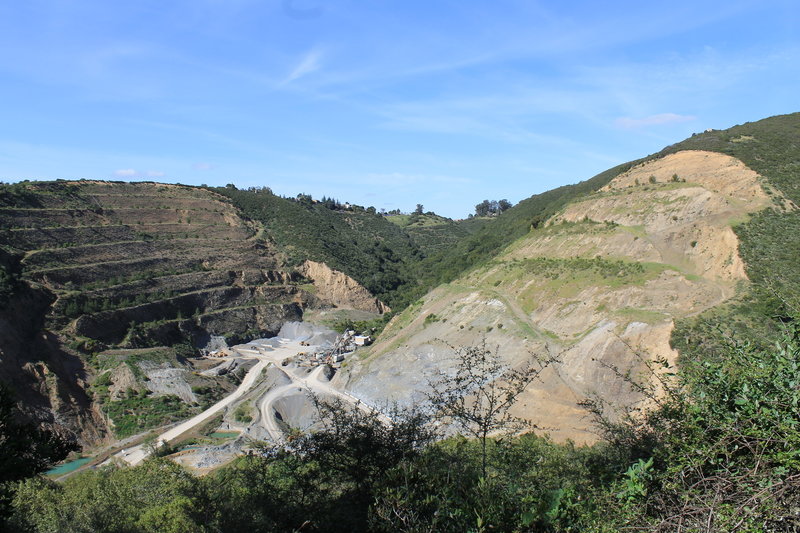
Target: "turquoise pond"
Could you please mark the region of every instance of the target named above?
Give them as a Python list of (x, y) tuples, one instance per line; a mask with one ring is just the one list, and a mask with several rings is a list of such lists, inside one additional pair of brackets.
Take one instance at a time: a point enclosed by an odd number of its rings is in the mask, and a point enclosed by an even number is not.
[(77, 469), (91, 461), (94, 458), (90, 457), (81, 457), (81, 458), (62, 464), (46, 472), (46, 475), (56, 477), (69, 473)]
[(215, 432), (208, 435), (209, 437), (223, 439), (233, 438), (238, 436), (240, 432)]

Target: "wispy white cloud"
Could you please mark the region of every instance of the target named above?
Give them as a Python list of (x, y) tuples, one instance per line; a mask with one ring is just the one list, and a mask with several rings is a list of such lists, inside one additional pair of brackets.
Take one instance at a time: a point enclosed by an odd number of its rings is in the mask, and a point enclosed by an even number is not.
[(542, 118), (556, 113), (585, 116), (590, 112), (591, 105), (587, 97), (580, 89), (570, 88), (559, 91), (546, 87), (538, 87), (532, 90), (523, 87), (508, 89), (499, 94), (491, 94), (487, 88), (475, 89), (472, 94), (436, 98), (412, 102), (402, 102), (373, 109), (383, 119), (380, 126), (389, 129), (435, 133), (479, 136), (505, 142), (551, 146), (574, 146), (575, 142), (556, 134), (543, 133), (536, 125)]
[(321, 50), (315, 48), (306, 53), (295, 67), (291, 71), (282, 83), (287, 84), (318, 70), (321, 68), (321, 61), (323, 54)]
[(215, 167), (212, 163), (206, 162), (200, 162), (192, 164), (192, 167), (194, 170), (205, 171), (213, 170)]
[(662, 113), (640, 118), (620, 117), (614, 123), (619, 127), (630, 129), (671, 124), (689, 122), (697, 119), (695, 116), (687, 115), (683, 115), (672, 113)]

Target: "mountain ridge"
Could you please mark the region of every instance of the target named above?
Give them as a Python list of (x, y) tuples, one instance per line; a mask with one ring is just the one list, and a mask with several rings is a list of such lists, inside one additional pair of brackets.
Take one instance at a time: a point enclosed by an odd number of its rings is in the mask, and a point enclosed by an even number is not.
[[(367, 363), (384, 348), (404, 345), (396, 330), (412, 326), (430, 332), (453, 322), (457, 307), (471, 306), (484, 317), (460, 331), (450, 340), (474, 343), (479, 332), (493, 338), (518, 335), (529, 342), (521, 354), (543, 349), (560, 350), (563, 333), (543, 318), (539, 327), (530, 324), (530, 313), (557, 318), (581, 309), (566, 301), (546, 313), (525, 299), (509, 298), (509, 291), (553, 291), (566, 271), (586, 287), (612, 279), (620, 287), (664, 283), (664, 287), (694, 286), (697, 294), (720, 291), (726, 304), (712, 309), (738, 327), (754, 325), (773, 332), (771, 317), (779, 315), (786, 301), (796, 302), (800, 272), (792, 264), (800, 228), (795, 210), (800, 194), (797, 177), (799, 113), (695, 135), (643, 158), (611, 168), (590, 179), (530, 197), (479, 227), (441, 221), (428, 236), (425, 225), (408, 232), (366, 208), (332, 209), (301, 194), (297, 199), (279, 198), (270, 191), (92, 180), (24, 183), (0, 187), (0, 300), (5, 301), (3, 348), (7, 379), (21, 383), (21, 396), (41, 420), (85, 433), (88, 441), (103, 437), (105, 413), (94, 401), (105, 388), (92, 385), (103, 372), (94, 361), (111, 349), (135, 350), (156, 345), (171, 346), (178, 365), (211, 335), (225, 333), (235, 342), (276, 331), (284, 321), (300, 318), (303, 310), (328, 305), (299, 267), (306, 261), (321, 261), (355, 280), (399, 312), (377, 345), (362, 356)], [(674, 155), (699, 150), (739, 158), (768, 185), (759, 212), (718, 210), (714, 216), (721, 229), (715, 233), (700, 229), (662, 238), (661, 249), (678, 238), (683, 246), (661, 261), (642, 247), (652, 231), (610, 213), (623, 207), (597, 204), (640, 186), (645, 210), (665, 205), (660, 224), (691, 215), (692, 209), (674, 211), (674, 191), (691, 188), (691, 172), (651, 166)], [(676, 329), (652, 328), (659, 355), (676, 360), (670, 341), (684, 354), (692, 354), (692, 337), (705, 346), (718, 342), (695, 317), (709, 315), (703, 306), (677, 317)], [(560, 239), (565, 250), (591, 246), (592, 239), (612, 239), (634, 256), (560, 253), (545, 239)], [(663, 311), (619, 304), (611, 314), (619, 320), (635, 315), (648, 327), (666, 320)], [(558, 386), (554, 390), (539, 389), (537, 402), (547, 393), (571, 398), (563, 407), (567, 418), (577, 416), (576, 395)], [(736, 242), (742, 256), (714, 252), (704, 243), (718, 240), (730, 249)], [(595, 294), (577, 292), (578, 302), (596, 301), (600, 313), (608, 310)], [(473, 302), (452, 296), (477, 284), (480, 290)], [(434, 362), (437, 349), (415, 353), (412, 348), (413, 361)], [(647, 335), (636, 329), (619, 331), (605, 328), (635, 340)], [(603, 215), (577, 205), (587, 200), (609, 212)], [(745, 273), (753, 281), (744, 292), (735, 287)], [(591, 336), (590, 329), (570, 332), (578, 342)], [(608, 185), (627, 172), (628, 180), (614, 190)], [(724, 273), (720, 279), (699, 283), (711, 271)], [(519, 282), (532, 271), (540, 280)], [(637, 179), (631, 173), (650, 164)], [(456, 305), (451, 309), (442, 303), (448, 298)], [(550, 247), (547, 255), (535, 246)], [(704, 257), (704, 266), (691, 266)]]

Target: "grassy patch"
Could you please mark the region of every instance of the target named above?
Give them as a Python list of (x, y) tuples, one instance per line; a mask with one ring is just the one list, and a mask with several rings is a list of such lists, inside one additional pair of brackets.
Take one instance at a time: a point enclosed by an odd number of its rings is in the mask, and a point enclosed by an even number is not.
[(114, 422), (114, 433), (119, 438), (125, 438), (146, 430), (190, 417), (198, 413), (199, 409), (188, 405), (175, 395), (153, 396), (143, 396), (135, 394), (130, 397), (106, 403), (103, 407), (103, 412)]
[(384, 218), (390, 222), (400, 227), (405, 227), (414, 226), (419, 227), (445, 225), (452, 223), (452, 220), (435, 214), (411, 214), (407, 215), (391, 215)]
[(615, 311), (616, 314), (622, 318), (631, 321), (644, 322), (650, 324), (661, 322), (669, 318), (669, 315), (651, 310), (627, 307)]
[(510, 261), (503, 263), (501, 268), (487, 278), (488, 283), (497, 278), (506, 284), (525, 279), (527, 287), (516, 295), (524, 310), (529, 313), (536, 308), (539, 300), (556, 296), (560, 298), (574, 298), (584, 289), (595, 286), (604, 286), (612, 289), (630, 285), (640, 285), (673, 267), (657, 263), (643, 263), (618, 260), (577, 258), (563, 259), (541, 257)]
[(109, 350), (99, 353), (97, 357), (98, 364), (101, 369), (109, 369), (114, 368), (121, 364), (125, 363), (132, 367), (138, 368), (138, 363), (143, 362), (151, 362), (156, 364), (169, 363), (173, 366), (178, 366), (178, 361), (174, 349), (165, 347), (160, 348), (132, 349)]
[(253, 406), (252, 401), (248, 401), (239, 405), (234, 412), (234, 419), (238, 422), (246, 424), (252, 422), (253, 418), (252, 416)]

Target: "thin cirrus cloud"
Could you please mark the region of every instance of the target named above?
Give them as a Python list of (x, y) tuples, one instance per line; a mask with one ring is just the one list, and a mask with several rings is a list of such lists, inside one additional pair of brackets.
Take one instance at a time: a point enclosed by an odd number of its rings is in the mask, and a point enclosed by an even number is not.
[(216, 167), (211, 163), (205, 162), (199, 162), (194, 164), (193, 163), (192, 167), (194, 170), (203, 171), (207, 171), (212, 170)]
[(138, 172), (134, 169), (119, 169), (115, 171), (114, 170), (114, 175), (118, 177), (130, 177), (137, 176)]
[(695, 120), (696, 116), (687, 115), (683, 115), (672, 113), (663, 113), (649, 116), (642, 118), (636, 118), (624, 117), (618, 118), (615, 122), (616, 126), (628, 129), (633, 129), (651, 126), (656, 126), (688, 122)]
[(317, 49), (312, 49), (304, 55), (300, 61), (292, 70), (287, 77), (283, 80), (282, 84), (288, 84), (320, 69), (321, 65), (321, 61), (323, 54), (321, 50)]

